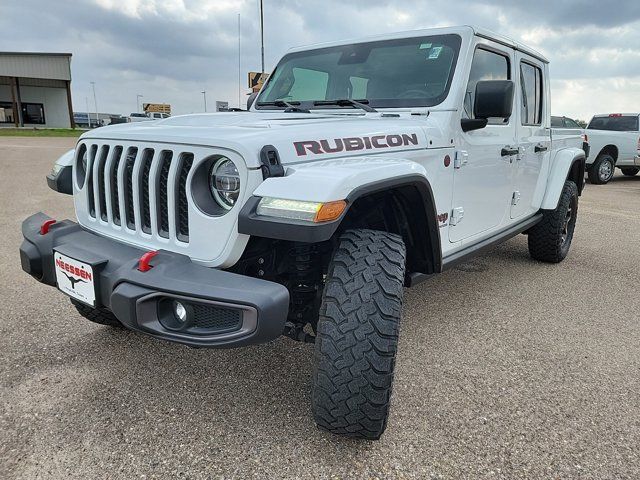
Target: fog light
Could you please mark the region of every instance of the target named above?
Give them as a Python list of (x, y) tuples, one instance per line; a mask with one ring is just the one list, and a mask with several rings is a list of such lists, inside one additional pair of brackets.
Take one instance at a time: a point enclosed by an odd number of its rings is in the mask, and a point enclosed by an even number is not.
[(176, 318), (180, 323), (184, 323), (187, 321), (188, 315), (186, 307), (180, 302), (176, 301), (174, 303), (174, 314)]

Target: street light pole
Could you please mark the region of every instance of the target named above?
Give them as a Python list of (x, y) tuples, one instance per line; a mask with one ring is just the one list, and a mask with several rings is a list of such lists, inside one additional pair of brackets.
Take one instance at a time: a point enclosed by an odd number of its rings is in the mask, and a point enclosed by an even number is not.
[(263, 4), (263, 0), (260, 0), (260, 18), (261, 40), (261, 73), (263, 73), (264, 75), (265, 69), (265, 65), (264, 42), (264, 25)]
[(89, 129), (91, 128), (90, 119), (89, 107), (88, 98), (89, 97), (85, 96), (86, 107), (86, 111), (88, 122), (87, 128)]
[(206, 90), (203, 90), (201, 93), (203, 94), (204, 104), (204, 112), (207, 113), (207, 105), (206, 94)]
[(93, 92), (95, 109), (96, 117), (96, 126), (98, 126), (99, 122), (98, 113), (98, 109), (96, 93), (95, 88), (95, 83), (94, 81), (90, 81), (91, 84)]
[(136, 97), (137, 108), (137, 112), (140, 113), (140, 98), (143, 98), (143, 95), (139, 94), (137, 94)]

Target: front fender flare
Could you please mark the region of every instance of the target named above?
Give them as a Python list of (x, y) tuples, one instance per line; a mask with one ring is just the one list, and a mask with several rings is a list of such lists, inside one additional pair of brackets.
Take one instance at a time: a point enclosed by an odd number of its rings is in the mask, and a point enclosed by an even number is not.
[[(338, 230), (342, 221), (356, 200), (367, 195), (400, 187), (413, 187), (419, 192), (427, 222), (426, 235), (433, 250), (430, 254), (434, 271), (441, 271), (440, 236), (434, 197), (425, 168), (415, 162), (393, 158), (362, 158), (350, 160), (346, 159), (316, 163), (306, 166), (288, 169), (286, 177), (269, 178), (259, 186), (243, 207), (239, 215), (238, 224), (239, 233), (260, 237), (311, 243), (315, 243), (329, 240)], [(340, 217), (332, 222), (316, 223), (256, 215), (257, 205), (262, 197), (270, 197), (320, 202), (346, 200), (347, 207)]]
[(578, 148), (566, 148), (558, 151), (553, 159), (549, 175), (547, 182), (546, 189), (540, 208), (543, 210), (556, 210), (565, 182), (569, 179), (573, 179), (577, 184), (579, 194), (581, 194), (584, 186), (585, 160), (585, 154), (583, 150)]

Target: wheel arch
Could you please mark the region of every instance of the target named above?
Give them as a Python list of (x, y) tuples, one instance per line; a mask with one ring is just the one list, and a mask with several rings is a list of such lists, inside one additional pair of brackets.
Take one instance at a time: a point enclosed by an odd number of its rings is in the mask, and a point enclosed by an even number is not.
[(614, 164), (617, 163), (619, 152), (617, 145), (609, 144), (603, 147), (600, 151), (596, 157), (596, 160), (600, 155), (607, 154), (611, 155), (614, 160)]
[(367, 183), (352, 190), (346, 197), (347, 207), (340, 217), (335, 221), (323, 223), (313, 223), (255, 215), (261, 196), (252, 196), (241, 210), (238, 222), (239, 233), (260, 237), (309, 243), (319, 243), (334, 239), (344, 231), (353, 228), (365, 228), (387, 231), (401, 235), (407, 247), (407, 284), (412, 284), (411, 276), (428, 275), (442, 271), (442, 258), (439, 227), (434, 196), (430, 184), (424, 175), (410, 174)]
[(585, 155), (583, 150), (576, 148), (566, 148), (558, 151), (555, 156), (551, 169), (547, 183), (546, 191), (540, 207), (543, 210), (556, 210), (564, 185), (567, 180), (573, 181), (578, 188), (578, 194), (581, 195), (584, 187), (585, 161)]
[(362, 186), (354, 190), (348, 198), (349, 207), (336, 230), (337, 234), (349, 228), (367, 228), (386, 231), (400, 235), (404, 240), (407, 251), (407, 274), (432, 274), (442, 271), (442, 260), (440, 236), (436, 205), (430, 183), (423, 175), (412, 175), (404, 177), (389, 179)]

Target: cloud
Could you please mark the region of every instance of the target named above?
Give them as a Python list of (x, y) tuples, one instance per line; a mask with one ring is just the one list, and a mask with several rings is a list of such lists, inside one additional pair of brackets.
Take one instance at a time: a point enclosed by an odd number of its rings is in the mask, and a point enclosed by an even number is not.
[[(86, 97), (93, 105), (89, 82), (95, 80), (100, 112), (128, 113), (136, 110), (136, 95), (142, 93), (144, 101), (171, 103), (176, 114), (203, 111), (202, 90), (206, 90), (209, 106), (216, 100), (225, 100), (237, 105), (239, 90), (245, 102), (246, 71), (260, 69), (258, 0), (57, 0), (23, 0), (19, 2), (3, 2), (0, 8), (0, 44), (4, 50), (72, 51), (72, 90), (75, 110), (84, 110)], [(265, 0), (266, 67), (269, 71), (288, 48), (298, 45), (427, 27), (461, 24), (476, 24), (515, 38), (541, 51), (551, 60), (553, 107), (554, 113), (583, 118), (607, 110), (638, 110), (640, 106), (640, 4), (636, 0), (600, 2), (582, 0), (515, 2), (511, 0), (445, 1), (406, 0), (402, 2), (374, 0)], [(238, 85), (238, 14), (241, 14), (241, 38), (240, 89)]]

